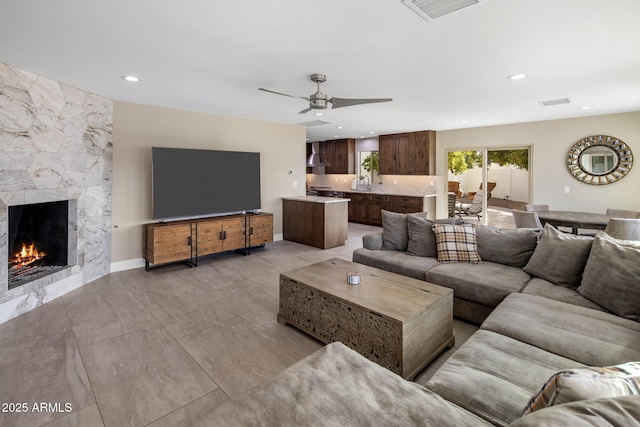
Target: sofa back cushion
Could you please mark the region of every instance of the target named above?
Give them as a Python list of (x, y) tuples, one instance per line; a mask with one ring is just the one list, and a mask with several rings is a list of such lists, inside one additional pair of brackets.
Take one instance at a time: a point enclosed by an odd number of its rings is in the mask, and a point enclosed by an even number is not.
[(582, 281), (577, 290), (584, 297), (620, 316), (640, 322), (640, 242), (615, 239), (600, 231), (596, 234), (593, 244), (585, 269)]
[(476, 229), (476, 233), (478, 246), (478, 253), (482, 260), (520, 268), (524, 267), (528, 262), (535, 250), (540, 236), (540, 232), (530, 229), (506, 229), (490, 226), (479, 225)]
[(549, 281), (558, 285), (576, 289), (580, 283), (593, 241), (593, 237), (575, 235), (562, 232), (546, 223), (543, 230), (541, 238), (533, 254), (523, 270), (529, 274)]

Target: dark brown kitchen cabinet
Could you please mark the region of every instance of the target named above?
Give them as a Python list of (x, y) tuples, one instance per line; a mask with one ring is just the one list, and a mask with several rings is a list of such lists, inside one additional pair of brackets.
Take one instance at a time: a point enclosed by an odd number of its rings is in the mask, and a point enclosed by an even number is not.
[[(312, 152), (312, 145), (311, 143), (307, 143), (306, 146), (306, 155), (305, 162), (311, 156)], [(313, 167), (307, 166), (306, 169), (306, 173), (308, 174), (313, 173)]]
[(369, 202), (369, 222), (374, 225), (382, 225), (382, 210), (390, 211), (390, 204), (388, 195), (375, 194), (371, 194)]
[(359, 193), (346, 193), (344, 197), (351, 199), (349, 203), (348, 212), (348, 219), (350, 222), (365, 223), (369, 223), (369, 194)]
[(325, 153), (325, 174), (351, 174), (355, 173), (355, 139), (339, 139), (339, 140), (324, 141)]
[(419, 132), (414, 132), (379, 136), (379, 166), (381, 175), (431, 175), (435, 174), (435, 131), (423, 131)]
[(424, 197), (400, 196), (395, 196), (391, 195), (389, 198), (390, 210), (394, 212), (403, 213), (411, 213), (420, 212), (424, 210)]

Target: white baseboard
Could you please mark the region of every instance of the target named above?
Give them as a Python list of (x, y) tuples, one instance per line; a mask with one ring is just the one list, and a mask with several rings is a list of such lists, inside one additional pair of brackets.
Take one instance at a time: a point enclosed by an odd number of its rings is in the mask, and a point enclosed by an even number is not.
[[(145, 260), (142, 258), (133, 259), (111, 263), (110, 268), (110, 272), (112, 273), (139, 268), (145, 266)], [(277, 233), (279, 234), (274, 234), (273, 239), (274, 242), (283, 240), (283, 233)]]
[(110, 268), (110, 272), (112, 273), (143, 267), (145, 266), (145, 260), (142, 258), (133, 259), (117, 262), (111, 263)]

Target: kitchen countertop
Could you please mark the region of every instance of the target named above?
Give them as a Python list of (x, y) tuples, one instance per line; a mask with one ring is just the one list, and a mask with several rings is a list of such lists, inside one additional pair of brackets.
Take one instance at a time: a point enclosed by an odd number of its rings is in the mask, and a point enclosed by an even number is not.
[(335, 191), (345, 193), (354, 193), (367, 194), (386, 195), (392, 196), (411, 197), (436, 197), (438, 194), (429, 194), (425, 195), (421, 194), (414, 194), (394, 193), (386, 191), (381, 191), (371, 190), (373, 191), (365, 190), (319, 190), (322, 191)]
[(324, 204), (329, 203), (333, 203), (348, 202), (351, 200), (347, 198), (338, 198), (318, 196), (294, 196), (292, 197), (282, 197), (283, 200), (287, 200), (307, 202), (314, 203), (320, 203)]

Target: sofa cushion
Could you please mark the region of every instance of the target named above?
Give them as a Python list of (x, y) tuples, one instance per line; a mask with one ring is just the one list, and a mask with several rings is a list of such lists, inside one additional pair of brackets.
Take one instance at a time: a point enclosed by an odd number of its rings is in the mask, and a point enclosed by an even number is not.
[(407, 251), (410, 255), (430, 257), (437, 257), (437, 250), (435, 236), (433, 229), (433, 225), (438, 224), (451, 224), (456, 225), (464, 223), (460, 218), (450, 218), (430, 220), (425, 217), (412, 214), (407, 214), (408, 241)]
[(488, 423), (413, 382), (408, 381), (367, 359), (337, 341), (324, 347), (265, 382), (253, 388), (242, 397), (224, 404), (207, 417), (206, 425), (237, 426), (361, 426), (384, 425), (420, 426), (428, 425), (450, 427), (467, 426), (489, 427)]
[(514, 292), (520, 292), (530, 279), (529, 275), (518, 268), (490, 262), (484, 262), (480, 264), (457, 263), (453, 264), (440, 264), (427, 271), (423, 278), (427, 281), (453, 289), (455, 297), (493, 307), (497, 306), (506, 296)]
[(406, 252), (394, 251), (372, 250), (360, 248), (353, 251), (352, 259), (354, 262), (374, 267), (421, 280), (424, 280), (425, 272), (435, 266), (440, 264), (435, 258), (410, 256)]
[(593, 241), (593, 237), (579, 236), (559, 231), (550, 225), (545, 224), (540, 241), (529, 261), (523, 269), (531, 275), (542, 278), (558, 285), (574, 288), (579, 286), (581, 278)]
[(433, 228), (435, 236), (438, 258), (438, 262), (449, 263), (461, 262), (472, 263), (479, 263), (482, 261), (477, 251), (477, 241), (475, 231), (475, 226), (470, 224), (453, 225), (447, 224), (435, 224)]
[(633, 320), (640, 321), (640, 242), (633, 242), (614, 239), (600, 230), (595, 238), (585, 269), (581, 285), (577, 288), (578, 292), (585, 297), (619, 315)]
[(531, 257), (535, 250), (540, 236), (540, 232), (530, 229), (506, 229), (497, 227), (478, 225), (476, 228), (476, 232), (478, 247), (478, 254), (483, 261), (489, 261), (520, 268), (524, 267)]
[(601, 311), (607, 311), (605, 308), (584, 297), (574, 289), (559, 286), (546, 280), (534, 277), (527, 284), (521, 292), (528, 294), (536, 295), (559, 301), (565, 302), (571, 304), (590, 308)]
[(425, 386), (448, 400), (497, 425), (504, 426), (520, 417), (523, 409), (531, 397), (550, 376), (559, 370), (583, 366), (574, 361), (539, 349), (511, 338), (488, 331), (479, 330), (470, 337), (435, 373)]
[(432, 228), (435, 222), (428, 219), (414, 216), (407, 216), (408, 238), (407, 252), (411, 255), (426, 257), (436, 257), (437, 255), (436, 239)]
[(512, 423), (510, 427), (538, 427), (561, 426), (600, 427), (636, 427), (640, 425), (640, 406), (637, 395), (621, 397), (579, 401), (546, 408), (523, 417)]
[(608, 367), (589, 367), (564, 370), (555, 374), (546, 382), (538, 393), (533, 396), (523, 411), (523, 415), (551, 406), (578, 401), (640, 394), (640, 362), (630, 362), (625, 364)]
[(533, 345), (547, 351), (573, 359), (587, 365), (596, 366), (605, 366), (640, 360), (640, 323), (611, 314), (533, 295), (519, 293), (508, 296), (489, 316), (482, 325), (482, 329), (493, 331)]
[[(390, 211), (382, 210), (383, 242), (382, 250), (387, 250), (406, 251), (408, 242), (408, 235), (407, 218), (408, 214), (392, 212)], [(409, 214), (411, 215), (426, 218), (427, 212)]]

